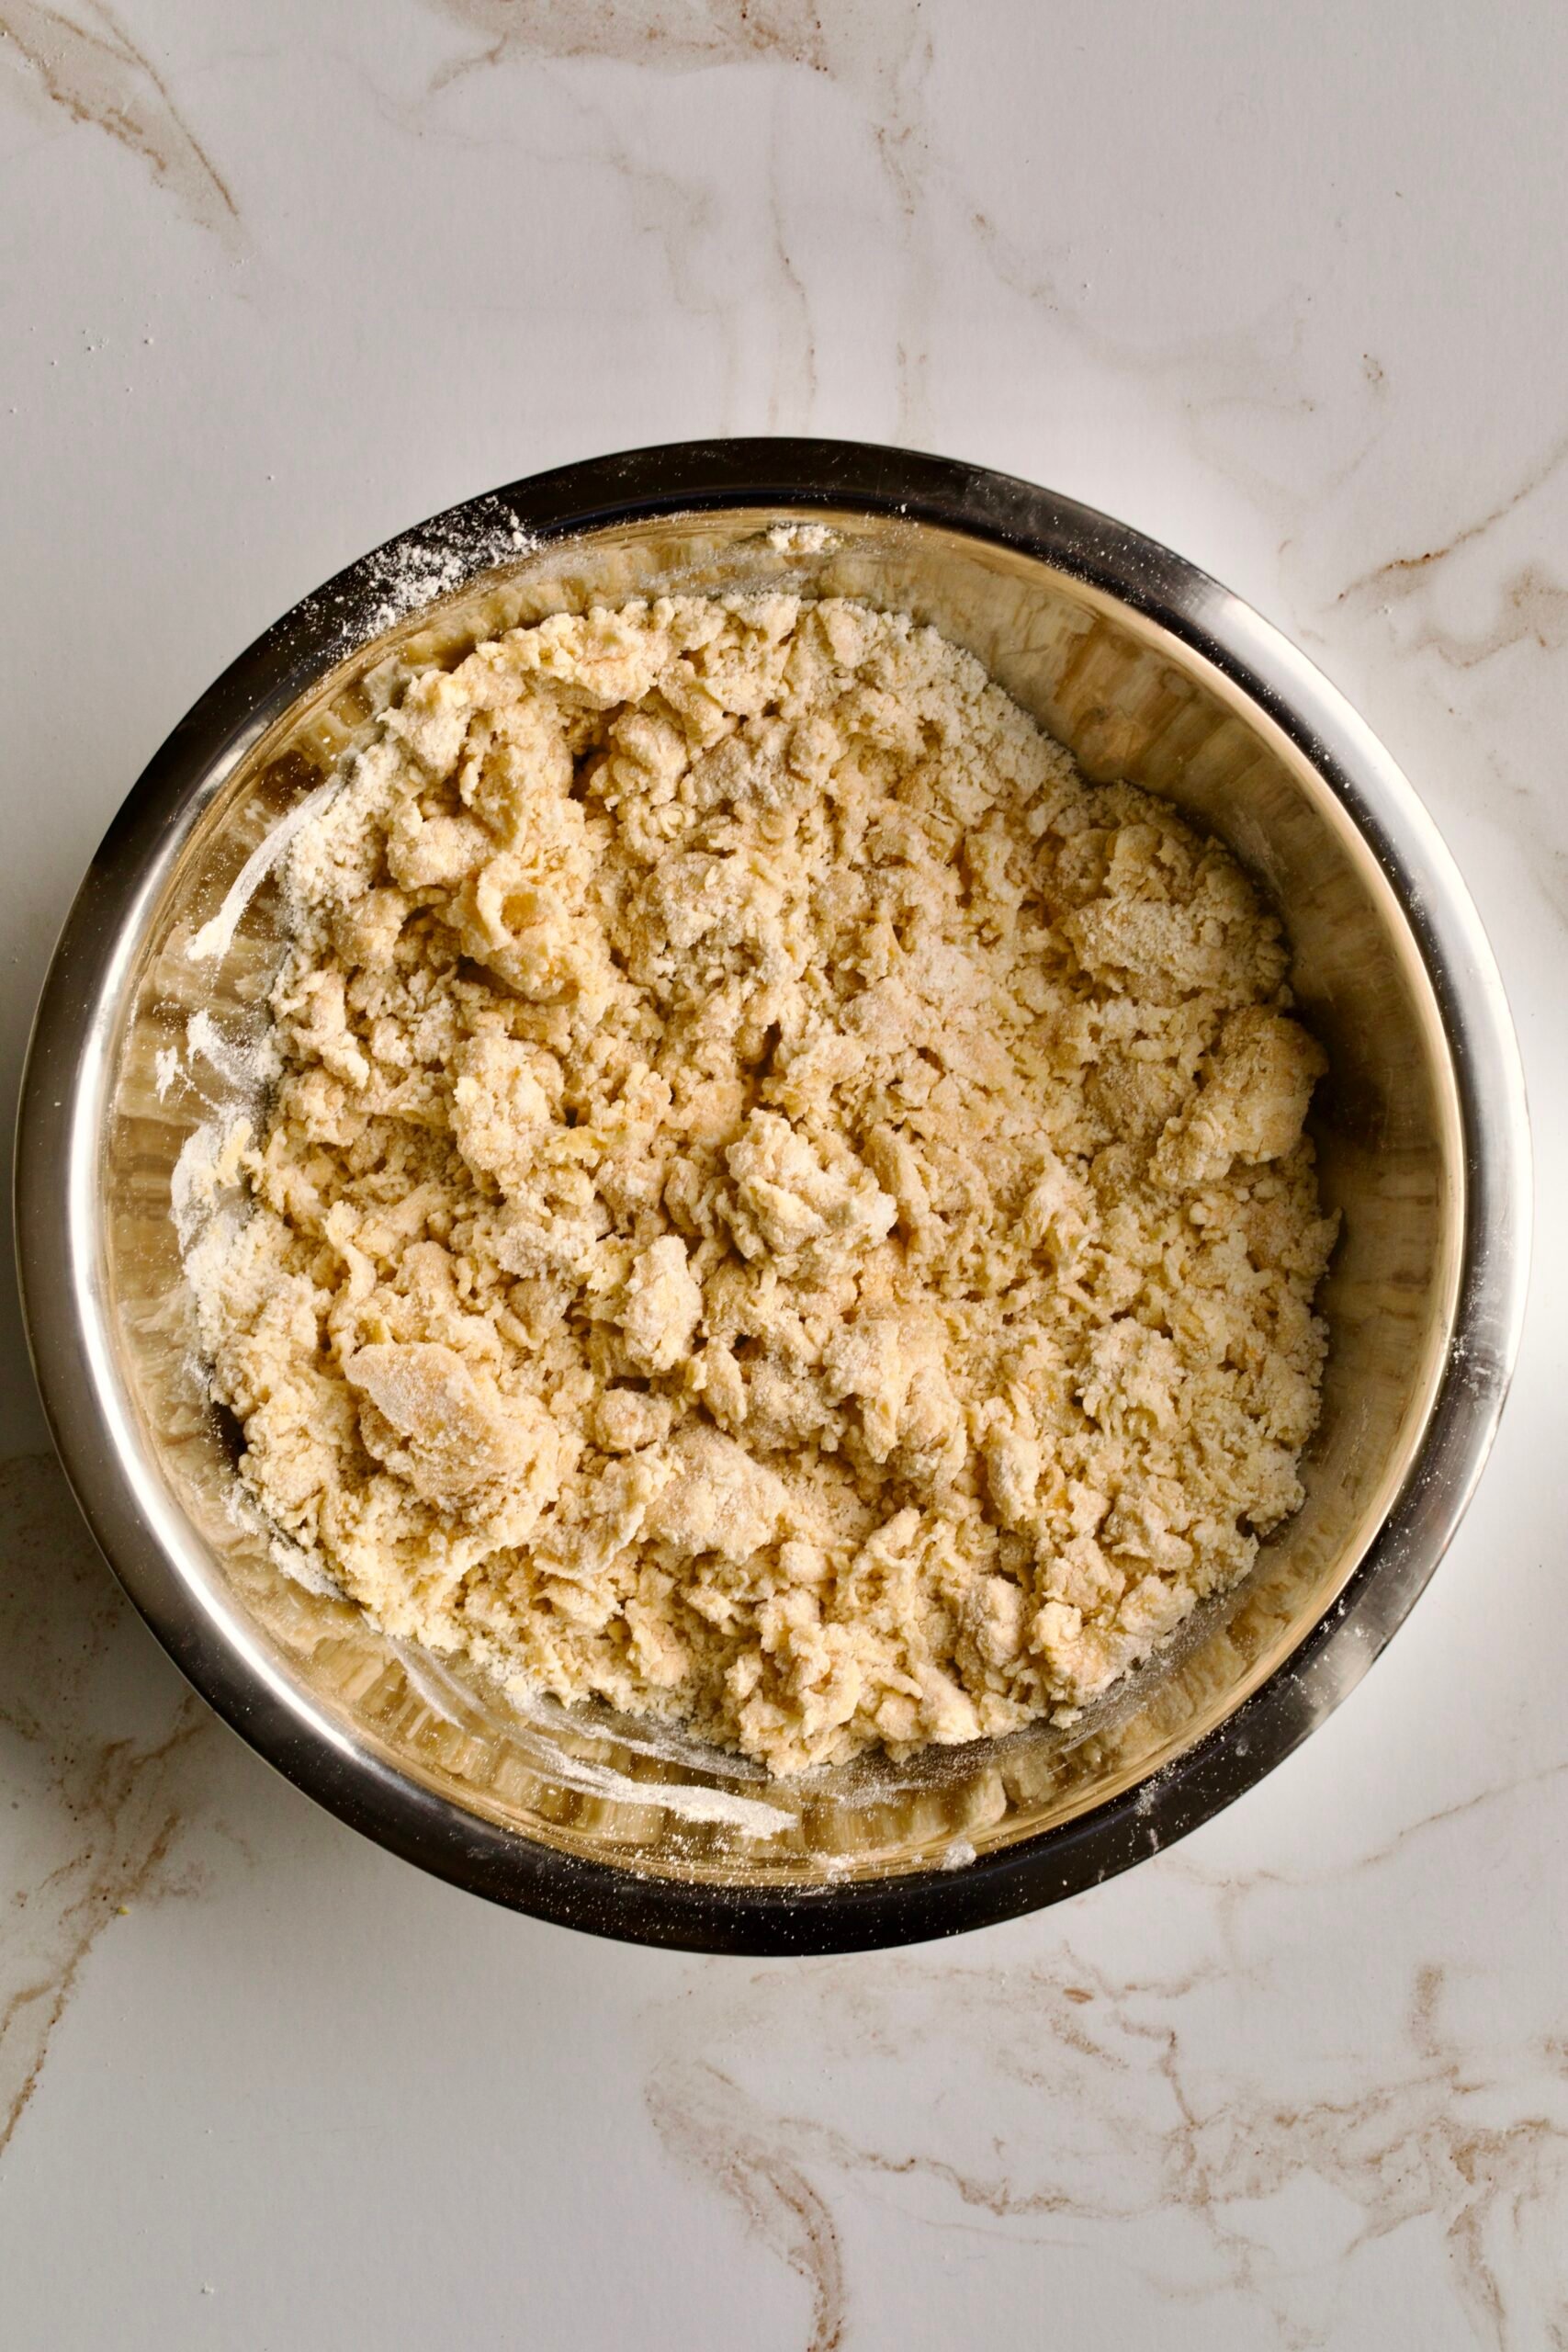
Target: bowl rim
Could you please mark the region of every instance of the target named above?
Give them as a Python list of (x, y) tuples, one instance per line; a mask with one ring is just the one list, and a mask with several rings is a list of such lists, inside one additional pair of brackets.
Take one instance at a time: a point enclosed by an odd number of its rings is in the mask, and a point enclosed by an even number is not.
[[(109, 825), (65, 922), (39, 1003), (20, 1093), (14, 1213), (24, 1322), (44, 1408), (70, 1485), (99, 1547), (153, 1633), (213, 1709), (288, 1780), (355, 1829), (451, 1883), (553, 1922), (631, 1941), (753, 1955), (818, 1954), (915, 1942), (993, 1924), (1089, 1888), (1189, 1833), (1263, 1779), (1348, 1693), (1394, 1634), (1434, 1572), (1470, 1500), (1493, 1441), (1517, 1352), (1528, 1283), (1531, 1159), (1522, 1066), (1499, 972), (1468, 889), (1416, 790), (1347, 700), (1277, 628), (1198, 567), (1122, 523), (1032, 482), (950, 458), (854, 441), (762, 437), (653, 446), (558, 468), (467, 501), (389, 539), (291, 608), (224, 670), (158, 749)], [(437, 544), (477, 552), (433, 602), (497, 569), (497, 524), (523, 536), (530, 554), (592, 530), (677, 514), (759, 506), (779, 510), (843, 509), (930, 524), (1019, 550), (1147, 617), (1204, 660), (1278, 727), (1345, 808), (1390, 880), (1429, 977), (1452, 1060), (1463, 1134), (1464, 1200), (1457, 1301), (1448, 1360), (1403, 1487), (1337, 1599), (1261, 1686), (1159, 1772), (1073, 1819), (954, 1868), (810, 1885), (729, 1885), (650, 1874), (561, 1852), (469, 1811), (351, 1741), (282, 1677), (242, 1651), (186, 1584), (155, 1532), (107, 1426), (102, 1363), (88, 1313), (105, 1059), (136, 921), (180, 817), (207, 797), (286, 709), (385, 624), (385, 584)]]

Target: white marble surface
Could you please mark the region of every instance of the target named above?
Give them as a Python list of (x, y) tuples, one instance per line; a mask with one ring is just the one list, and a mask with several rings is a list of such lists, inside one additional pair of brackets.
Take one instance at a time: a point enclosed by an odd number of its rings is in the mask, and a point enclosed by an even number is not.
[(1499, 947), (1530, 1068), (1544, 1223), (1521, 1376), (1491, 1472), (1447, 1565), (1385, 1661), (1291, 1764), (1190, 1841), (1086, 1900), (949, 1948), (811, 1965), (705, 1962), (599, 1944), (490, 1910), (380, 1855), (280, 1783), (188, 1696), (79, 1534), (48, 1454), (8, 1291), (4, 1309), (0, 1619), (0, 2339), (17, 2352), (492, 2344), (811, 2346), (1510, 2347), (1568, 2345), (1568, 1740), (1563, 1536), (1568, 1086), (1561, 1032), (1568, 974), (1568, 413), (1562, 105), (1568, 20), (1552, 0), (1489, 12), (1440, 0), (0, 0), (0, 396), (4, 1069), (8, 1096), (51, 939), (90, 850), (143, 760), (219, 667), (300, 593), (391, 530), (495, 481), (602, 449), (705, 433), (813, 430), (935, 447), (1052, 482), (1165, 537), (1249, 596), (1324, 663), (1404, 760), (1454, 846)]

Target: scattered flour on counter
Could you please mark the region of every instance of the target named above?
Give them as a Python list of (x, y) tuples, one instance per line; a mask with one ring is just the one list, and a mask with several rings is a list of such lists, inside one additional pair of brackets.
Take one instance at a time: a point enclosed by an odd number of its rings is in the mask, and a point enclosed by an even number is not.
[[(778, 595), (674, 598), (523, 628), (412, 681), (378, 731), (248, 862), (259, 877), (284, 850), (291, 940), (270, 999), (280, 1079), (265, 1104), (202, 1128), (182, 1153), (174, 1200), (216, 1391), (244, 1429), (243, 1477), (272, 1525), (400, 1640), (476, 1660), (505, 1685), (682, 1725), (784, 1775), (882, 1746), (894, 1757), (1072, 1714), (1152, 1651), (1202, 1597), (1234, 1584), (1301, 1496), (1295, 1460), (1314, 1422), (1325, 1332), (1311, 1304), (1332, 1242), (1302, 1123), (1324, 1057), (1291, 1014), (1281, 933), (1229, 854), (1128, 784), (1092, 786), (969, 657), (905, 616)], [(613, 1793), (714, 1818), (715, 1792), (629, 1782)], [(240, 884), (198, 942), (232, 936)]]

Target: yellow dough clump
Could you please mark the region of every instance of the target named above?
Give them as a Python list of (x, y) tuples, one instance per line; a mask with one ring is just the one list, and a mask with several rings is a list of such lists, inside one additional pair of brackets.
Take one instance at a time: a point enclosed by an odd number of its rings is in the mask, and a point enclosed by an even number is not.
[(1145, 1657), (1202, 1597), (1234, 1583), (1301, 1498), (1296, 1459), (1315, 1421), (1325, 1332), (1311, 1304), (1332, 1243), (1302, 1125), (1324, 1057), (1290, 1015), (1282, 935), (1229, 854), (1131, 785), (1092, 786), (969, 656), (908, 617), (840, 601), (735, 595), (644, 602), (521, 628), (412, 682), (290, 852), (291, 943), (270, 1000), (283, 1074), (242, 1169), (252, 1208), (197, 1249), (191, 1266), (217, 1395), (243, 1424), (243, 1476), (268, 1515), (389, 1629), (559, 1696), (677, 1720), (785, 1775), (881, 1743), (896, 1755), (1071, 1714)]

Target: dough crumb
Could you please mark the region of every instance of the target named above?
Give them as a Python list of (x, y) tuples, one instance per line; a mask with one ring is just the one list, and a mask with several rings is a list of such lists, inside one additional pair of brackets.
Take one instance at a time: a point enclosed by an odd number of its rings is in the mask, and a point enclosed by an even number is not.
[(1312, 1304), (1333, 1242), (1302, 1124), (1325, 1057), (1291, 1014), (1282, 933), (1228, 853), (1128, 783), (1092, 786), (969, 656), (907, 616), (840, 600), (741, 594), (660, 599), (522, 628), (413, 681), (288, 845), (290, 937), (270, 999), (279, 1077), (264, 1115), (193, 1165), (183, 1209), (243, 1192), (188, 1253), (215, 1394), (243, 1425), (243, 1478), (277, 1532), (399, 1636), (478, 1658), (509, 1683), (685, 1724), (779, 1773), (1071, 1718), (1251, 1566), (1259, 1540), (1299, 1505), (1298, 1454), (1314, 1425), (1326, 1332)]

